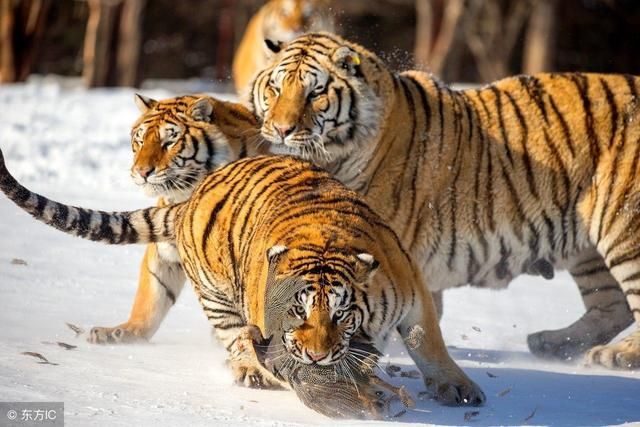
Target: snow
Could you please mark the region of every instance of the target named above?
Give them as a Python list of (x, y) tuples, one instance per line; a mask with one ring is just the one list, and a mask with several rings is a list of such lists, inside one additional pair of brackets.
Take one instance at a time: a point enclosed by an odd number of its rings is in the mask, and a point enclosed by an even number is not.
[[(0, 195), (0, 401), (64, 401), (66, 425), (144, 426), (211, 425), (332, 425), (336, 423), (304, 407), (292, 392), (252, 390), (234, 386), (225, 362), (225, 351), (215, 343), (191, 289), (187, 287), (150, 344), (119, 346), (89, 344), (65, 326), (65, 321), (87, 328), (95, 325), (112, 326), (126, 319), (136, 290), (137, 269), (144, 249), (140, 246), (110, 247), (70, 237), (36, 222)], [(470, 376), (482, 386), (489, 400), (482, 408), (451, 408), (418, 399), (417, 408), (394, 420), (394, 425), (421, 423), (441, 425), (613, 425), (640, 422), (640, 373), (613, 371), (538, 360), (527, 352), (526, 335), (537, 330), (567, 326), (584, 312), (578, 292), (567, 273), (560, 273), (551, 281), (521, 276), (505, 292), (464, 288), (447, 291), (442, 329), (451, 353)], [(130, 162), (129, 127), (137, 115), (130, 89), (86, 90), (39, 78), (26, 84), (0, 87), (0, 142), (10, 170), (30, 188), (66, 203), (110, 210), (144, 207), (154, 203), (136, 188), (127, 175)], [(392, 343), (382, 364), (389, 362), (413, 369), (400, 344)], [(421, 389), (421, 380), (393, 378), (392, 382), (405, 384), (415, 397)], [(38, 352), (57, 365), (38, 364), (36, 359), (20, 354), (25, 351)], [(158, 89), (145, 91), (146, 95), (163, 98), (174, 94)], [(78, 346), (72, 350), (45, 343), (57, 340)], [(380, 422), (343, 422), (339, 425), (384, 424)], [(465, 412), (480, 411), (466, 422)], [(11, 263), (15, 259), (25, 260), (27, 265)]]

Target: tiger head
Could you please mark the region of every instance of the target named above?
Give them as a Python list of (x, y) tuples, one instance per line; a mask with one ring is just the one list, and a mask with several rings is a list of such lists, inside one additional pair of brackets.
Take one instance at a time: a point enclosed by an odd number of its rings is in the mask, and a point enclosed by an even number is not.
[[(227, 112), (231, 104), (208, 97), (186, 96), (157, 101), (141, 95), (135, 94), (135, 102), (142, 113), (131, 129), (131, 141), (134, 157), (131, 174), (135, 183), (143, 188), (148, 195), (170, 197), (176, 201), (187, 198), (193, 189), (209, 171), (220, 165), (236, 159), (239, 155), (228, 132), (221, 126), (228, 121)], [(250, 126), (255, 126), (254, 119), (250, 119)], [(247, 111), (247, 117), (252, 115)]]
[(267, 4), (262, 29), (262, 35), (267, 43), (279, 43), (288, 42), (308, 31), (323, 30), (331, 30), (333, 27), (333, 21), (330, 11), (331, 0), (272, 0)]
[(271, 143), (272, 152), (279, 154), (291, 154), (324, 166), (328, 163), (341, 160), (357, 150), (373, 149), (371, 142), (379, 132), (379, 128), (391, 100), (393, 85), (392, 76), (374, 54), (357, 45), (348, 42), (331, 33), (310, 33), (297, 38), (280, 50), (271, 65), (256, 75), (250, 95), (254, 113), (262, 124), (261, 131), (264, 138)]
[[(366, 314), (366, 307), (364, 291), (379, 264), (370, 254), (364, 253), (357, 254), (342, 250), (328, 251), (321, 256), (309, 254), (308, 249), (288, 248), (284, 246), (273, 246), (268, 255), (274, 274), (276, 286), (285, 286), (285, 290), (276, 291), (277, 297), (267, 297), (265, 312), (274, 316), (280, 315), (276, 328), (282, 328), (282, 343), (287, 351), (296, 361), (306, 364), (331, 365), (339, 362), (349, 353), (351, 339), (355, 336), (362, 337), (361, 325)], [(291, 272), (295, 272), (293, 281), (282, 280), (283, 277), (291, 278)]]

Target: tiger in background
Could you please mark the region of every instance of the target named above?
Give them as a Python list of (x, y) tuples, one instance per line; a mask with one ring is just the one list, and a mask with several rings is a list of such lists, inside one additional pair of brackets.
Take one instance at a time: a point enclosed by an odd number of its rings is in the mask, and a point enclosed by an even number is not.
[(390, 224), (430, 280), (432, 292), (467, 284), (486, 287), (503, 287), (520, 274), (547, 262), (559, 269), (568, 269), (580, 288), (587, 312), (568, 328), (529, 335), (529, 348), (538, 355), (565, 359), (587, 351), (588, 363), (624, 369), (640, 367), (640, 328), (618, 343), (604, 345), (634, 321), (640, 322), (640, 78), (632, 76), (577, 73), (526, 75), (499, 80), (480, 89), (452, 90), (428, 74), (416, 71), (393, 74), (377, 56), (360, 46), (329, 33), (307, 33), (279, 50), (272, 64), (257, 75), (248, 98), (274, 153), (289, 154), (312, 160), (349, 187), (364, 195), (370, 206)]
[(26, 189), (9, 174), (0, 150), (0, 189), (17, 205), (40, 221), (69, 234), (109, 244), (172, 243), (177, 246), (178, 258), (192, 283), (201, 305), (219, 340), (230, 353), (230, 363), (237, 381), (253, 387), (270, 387), (283, 385), (260, 364), (253, 345), (265, 331), (265, 292), (270, 280), (288, 281), (298, 290), (283, 309), (288, 315), (281, 340), (286, 350), (297, 363), (309, 365), (315, 364), (349, 370), (349, 358), (367, 357), (361, 353), (350, 354), (350, 340), (382, 345), (396, 328), (406, 339), (418, 326), (424, 333), (421, 340), (406, 348), (423, 374), (427, 389), (443, 404), (480, 405), (486, 400), (484, 394), (449, 357), (441, 335), (431, 295), (419, 270), (394, 233), (357, 193), (348, 189), (323, 170), (293, 157), (261, 156), (239, 160), (215, 170), (204, 178), (187, 201), (167, 206), (127, 212), (105, 212), (73, 207), (55, 202)]
[(269, 59), (273, 56), (271, 50), (264, 43), (271, 43), (277, 45), (288, 42), (308, 31), (334, 31), (334, 19), (330, 8), (332, 0), (270, 0), (251, 18), (234, 56), (232, 67), (233, 78), (237, 93), (241, 94), (246, 90), (255, 74), (260, 70), (267, 66)]
[[(150, 196), (159, 197), (158, 206), (185, 201), (190, 197), (194, 187), (212, 170), (233, 160), (260, 152), (257, 122), (251, 113), (240, 105), (205, 96), (183, 96), (159, 101), (140, 95), (135, 95), (135, 101), (141, 113), (131, 130), (131, 141), (134, 157), (131, 173), (134, 182)], [(179, 261), (177, 249), (169, 241), (148, 244), (139, 273), (139, 285), (129, 319), (116, 327), (92, 327), (88, 341), (95, 343), (124, 343), (149, 339), (156, 331), (183, 288), (186, 278)]]

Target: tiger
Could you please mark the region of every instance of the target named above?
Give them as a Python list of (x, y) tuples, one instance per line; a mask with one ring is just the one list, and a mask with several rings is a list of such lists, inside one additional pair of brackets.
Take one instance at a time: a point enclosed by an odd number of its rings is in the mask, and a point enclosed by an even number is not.
[(334, 31), (335, 27), (334, 19), (331, 10), (331, 0), (270, 0), (260, 8), (258, 12), (251, 18), (235, 53), (232, 64), (232, 74), (236, 90), (239, 95), (247, 88), (256, 72), (265, 67), (272, 55), (266, 43), (279, 45), (292, 40), (307, 31), (316, 30)]
[(23, 187), (8, 172), (0, 150), (0, 188), (15, 204), (38, 220), (69, 234), (108, 244), (122, 244), (170, 242), (176, 245), (181, 265), (192, 283), (201, 306), (219, 341), (229, 352), (229, 362), (237, 382), (246, 386), (271, 388), (284, 385), (260, 365), (253, 344), (265, 330), (265, 291), (270, 273), (276, 281), (292, 280), (300, 285), (283, 310), (296, 321), (283, 323), (282, 343), (291, 357), (301, 364), (348, 368), (349, 348), (351, 340), (384, 344), (396, 329), (406, 338), (417, 326), (425, 332), (417, 344), (406, 348), (424, 376), (425, 385), (435, 398), (445, 404), (480, 405), (486, 400), (483, 392), (451, 359), (444, 344), (430, 293), (420, 271), (393, 231), (365, 202), (363, 198), (331, 177), (329, 173), (305, 161), (287, 156), (260, 156), (241, 159), (214, 170), (197, 185), (189, 199), (180, 203), (126, 212), (106, 212), (74, 207), (52, 201)]
[[(189, 198), (195, 186), (213, 169), (241, 157), (257, 155), (262, 152), (255, 118), (248, 109), (238, 104), (200, 95), (181, 96), (159, 101), (136, 93), (135, 102), (141, 114), (131, 128), (131, 146), (134, 157), (131, 169), (131, 178), (148, 196), (157, 197), (159, 206), (185, 201)], [(129, 319), (114, 327), (94, 327), (90, 329), (88, 340), (93, 343), (128, 343), (146, 341), (154, 335), (170, 308), (174, 305), (184, 286), (186, 277), (181, 267), (177, 250), (171, 242), (157, 242), (148, 245), (141, 264), (137, 291)]]
[(476, 88), (455, 91), (428, 73), (417, 71), (391, 72), (375, 54), (336, 35), (324, 32), (306, 34), (281, 47), (274, 47), (275, 59), (256, 76), (246, 99), (260, 123), (263, 137), (270, 143), (272, 153), (293, 155), (313, 161), (350, 188), (364, 195), (370, 206), (392, 227), (430, 281), (432, 292), (464, 285), (501, 288), (517, 276), (546, 264), (569, 271), (579, 287), (587, 312), (568, 328), (531, 334), (527, 343), (534, 355), (571, 360), (583, 353), (588, 364), (629, 370), (640, 366), (640, 330), (635, 330), (620, 342), (608, 343), (635, 320), (640, 323), (640, 133), (639, 76), (580, 73), (548, 73), (510, 77)]

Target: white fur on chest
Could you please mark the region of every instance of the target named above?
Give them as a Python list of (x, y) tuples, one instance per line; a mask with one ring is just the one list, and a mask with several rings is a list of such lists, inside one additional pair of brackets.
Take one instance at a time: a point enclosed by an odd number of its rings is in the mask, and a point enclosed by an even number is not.
[(179, 253), (176, 246), (172, 243), (164, 242), (160, 242), (156, 244), (158, 256), (163, 260), (167, 262), (174, 263), (180, 263)]

